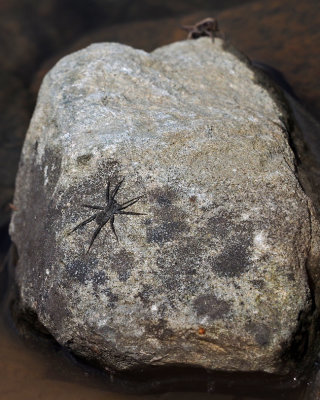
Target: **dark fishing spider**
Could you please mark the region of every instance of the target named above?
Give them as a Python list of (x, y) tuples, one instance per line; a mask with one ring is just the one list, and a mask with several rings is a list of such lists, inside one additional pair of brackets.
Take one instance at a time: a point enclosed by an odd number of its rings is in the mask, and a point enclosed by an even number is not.
[(114, 224), (115, 214), (130, 215), (146, 215), (142, 213), (127, 211), (123, 211), (135, 203), (144, 196), (139, 196), (127, 201), (123, 204), (119, 204), (115, 199), (116, 196), (124, 180), (123, 178), (114, 188), (110, 194), (110, 181), (108, 182), (106, 190), (106, 199), (107, 203), (106, 207), (86, 204), (82, 204), (82, 206), (93, 209), (100, 210), (89, 218), (83, 221), (74, 228), (69, 234), (70, 234), (79, 228), (85, 225), (94, 220), (98, 225), (92, 236), (90, 244), (87, 253), (88, 253), (94, 241), (100, 232), (104, 225), (105, 225), (110, 221), (111, 228), (118, 242), (118, 237), (115, 230)]

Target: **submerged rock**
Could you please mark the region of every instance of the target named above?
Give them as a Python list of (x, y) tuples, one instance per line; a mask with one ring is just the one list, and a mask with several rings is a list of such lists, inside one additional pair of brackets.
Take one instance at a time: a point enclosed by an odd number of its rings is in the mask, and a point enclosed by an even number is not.
[[(294, 155), (289, 145), (287, 127), (288, 113), (275, 90), (265, 82), (260, 82), (243, 57), (224, 48), (222, 40), (203, 38), (196, 41), (177, 42), (148, 53), (115, 43), (96, 44), (62, 59), (45, 77), (24, 146), (16, 184), (15, 207), (10, 229), (19, 257), (16, 273), (22, 311), (35, 313), (39, 321), (58, 342), (84, 357), (110, 369), (127, 370), (145, 366), (189, 365), (222, 370), (288, 372), (303, 355), (314, 340), (307, 332), (314, 312), (319, 248), (316, 232), (319, 228), (313, 209), (296, 176)], [(98, 212), (100, 221), (111, 213), (100, 209), (91, 209), (82, 205), (106, 206), (106, 189), (111, 182), (109, 201), (116, 211), (130, 199), (143, 196), (124, 211), (144, 215), (115, 215), (113, 233), (110, 219), (87, 250), (98, 226), (94, 220), (76, 229), (77, 225)], [(110, 199), (111, 191), (122, 182), (114, 202)]]

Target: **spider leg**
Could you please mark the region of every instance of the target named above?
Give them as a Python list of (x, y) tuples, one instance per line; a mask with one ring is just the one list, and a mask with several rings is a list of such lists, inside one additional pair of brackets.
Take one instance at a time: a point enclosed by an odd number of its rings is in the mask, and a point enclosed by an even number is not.
[(83, 221), (72, 229), (69, 233), (70, 234), (79, 228), (94, 220), (96, 218), (97, 214), (97, 213), (93, 215), (87, 219)]
[(207, 36), (213, 38), (213, 36), (214, 36), (212, 31), (209, 29), (205, 29), (204, 32), (204, 36)]
[(92, 205), (86, 204), (80, 204), (84, 207), (91, 208), (91, 209), (104, 210), (105, 208), (101, 206)]
[(106, 199), (107, 203), (109, 203), (110, 197), (110, 182), (109, 180), (107, 185), (106, 192)]
[(193, 29), (194, 29), (194, 26), (190, 25), (184, 25), (179, 27), (181, 28), (181, 29), (186, 31), (188, 32)]
[(108, 219), (106, 222), (101, 225), (98, 226), (94, 232), (91, 239), (90, 244), (86, 253), (87, 255), (89, 251), (94, 242), (94, 241), (100, 232), (103, 227), (108, 221)]
[(148, 215), (144, 213), (133, 212), (127, 211), (128, 212), (124, 211), (119, 211), (118, 214), (133, 215)]
[(110, 197), (110, 201), (113, 201), (124, 180), (124, 178), (119, 182), (118, 183), (113, 190)]
[(119, 210), (123, 210), (131, 206), (136, 203), (139, 199), (143, 197), (144, 196), (139, 196), (137, 197), (132, 199), (120, 205)]
[(118, 237), (115, 230), (114, 223), (114, 216), (112, 216), (110, 220), (110, 222), (111, 228), (115, 236), (117, 241), (118, 241)]

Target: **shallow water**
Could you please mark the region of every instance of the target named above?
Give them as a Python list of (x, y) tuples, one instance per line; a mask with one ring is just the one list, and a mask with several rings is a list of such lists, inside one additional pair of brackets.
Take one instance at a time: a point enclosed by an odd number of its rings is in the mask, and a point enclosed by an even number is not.
[[(39, 336), (26, 340), (19, 335), (10, 315), (10, 305), (12, 281), (7, 263), (0, 269), (0, 400), (62, 399), (121, 400), (150, 399), (177, 400), (182, 399), (191, 400), (195, 399), (204, 400), (256, 400), (260, 399), (275, 400), (279, 399), (304, 400), (311, 378), (290, 377), (286, 378), (257, 374), (240, 374), (206, 373), (205, 371), (189, 370), (154, 371), (154, 373), (142, 373), (138, 376), (111, 376), (86, 365), (74, 358), (58, 345)], [(168, 4), (160, 10), (160, 5), (152, 7), (148, 1), (142, 2), (143, 16), (139, 10), (138, 1), (132, 1), (129, 10), (124, 7), (110, 12), (105, 24), (110, 24), (110, 20), (117, 24), (135, 20), (165, 18), (187, 13), (198, 13), (201, 9), (214, 10), (228, 10), (234, 6), (244, 6), (248, 4), (248, 13), (243, 14), (242, 18), (244, 30), (253, 18), (254, 13), (267, 1), (208, 0), (179, 2), (176, 11), (170, 10)], [(297, 100), (288, 93), (287, 98), (293, 108), (295, 117), (305, 133), (306, 140), (313, 152), (313, 156), (320, 161), (319, 125), (305, 110)], [(105, 16), (95, 15), (93, 10), (87, 17), (86, 29), (93, 29)], [(0, 232), (0, 254), (4, 255), (9, 247), (7, 231), (3, 228)], [(75, 6), (70, 0), (65, 7), (61, 5), (61, 12), (72, 13)], [(43, 45), (46, 50), (38, 64), (38, 68), (45, 58), (51, 56), (44, 40)], [(149, 38), (150, 46), (159, 45), (158, 39)], [(268, 48), (268, 42), (254, 44), (258, 48)], [(79, 16), (79, 11), (75, 20), (74, 28), (76, 31)], [(76, 4), (84, 8), (85, 2), (78, 0)], [(236, 12), (231, 22), (238, 23)], [(42, 10), (42, 18), (45, 18), (46, 6)], [(318, 165), (313, 165), (313, 171), (319, 171)], [(248, 46), (248, 42), (243, 42), (243, 50)], [(269, 27), (270, 31), (282, 23)], [(256, 39), (249, 34), (252, 44)], [(121, 1), (125, 5), (129, 5), (129, 1)], [(25, 18), (30, 18), (25, 10)], [(160, 29), (165, 33), (165, 25)], [(71, 42), (71, 34), (69, 34), (69, 45)], [(272, 11), (277, 16), (275, 7)], [(83, 32), (78, 30), (80, 36)], [(87, 14), (86, 9), (82, 14)]]

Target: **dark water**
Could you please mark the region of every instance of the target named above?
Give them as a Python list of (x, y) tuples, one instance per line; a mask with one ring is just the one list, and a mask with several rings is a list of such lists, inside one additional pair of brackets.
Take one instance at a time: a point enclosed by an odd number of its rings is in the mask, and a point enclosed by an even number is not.
[[(318, 201), (320, 169), (318, 163), (320, 159), (320, 131), (318, 122), (307, 110), (311, 100), (315, 98), (313, 115), (320, 114), (317, 87), (318, 78), (313, 80), (308, 92), (304, 93), (300, 86), (305, 80), (303, 65), (306, 60), (300, 59), (301, 68), (293, 71), (289, 66), (297, 59), (288, 60), (284, 39), (290, 42), (293, 33), (297, 31), (301, 40), (301, 46), (306, 47), (314, 29), (310, 24), (310, 11), (316, 2), (309, 0), (305, 6), (308, 12), (299, 12), (297, 0), (270, 1), (204, 0), (191, 1), (109, 0), (75, 1), (45, 0), (40, 3), (34, 0), (10, 0), (0, 2), (0, 65), (5, 73), (0, 81), (0, 90), (7, 95), (0, 99), (1, 112), (0, 119), (0, 257), (1, 261), (0, 272), (0, 400), (57, 399), (90, 399), (95, 400), (132, 399), (168, 399), (254, 400), (262, 399), (275, 400), (279, 399), (306, 400), (313, 380), (312, 367), (305, 376), (278, 377), (265, 374), (240, 374), (212, 373), (198, 370), (178, 369), (167, 371), (142, 372), (136, 376), (109, 375), (84, 364), (53, 342), (38, 335), (29, 334), (28, 339), (22, 337), (11, 317), (10, 308), (13, 291), (12, 268), (5, 257), (10, 245), (7, 229), (10, 212), (8, 205), (12, 197), (14, 181), (21, 146), (34, 105), (39, 84), (43, 75), (52, 64), (64, 54), (95, 41), (119, 41), (148, 50), (184, 37), (176, 28), (184, 21), (196, 22), (206, 16), (221, 16), (222, 24), (233, 41), (253, 58), (258, 55), (261, 62), (256, 63), (256, 67), (266, 71), (282, 88), (292, 108), (295, 119), (302, 129), (309, 151), (305, 159), (306, 164), (313, 173), (311, 178), (315, 201)], [(277, 31), (282, 22), (291, 17), (294, 7), (296, 28), (282, 29), (277, 41), (269, 32)], [(248, 30), (248, 26), (256, 26), (261, 35), (258, 39)], [(273, 46), (274, 50), (282, 46), (283, 56), (267, 50)], [(273, 67), (283, 69), (284, 75), (266, 66), (270, 60)], [(297, 49), (292, 49), (291, 57), (297, 57)], [(309, 57), (316, 56), (316, 50), (309, 52)], [(261, 13), (261, 21), (256, 20)], [(288, 74), (292, 79), (286, 80)]]

